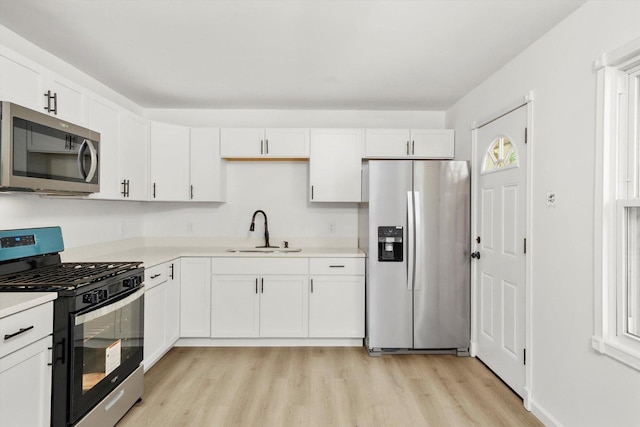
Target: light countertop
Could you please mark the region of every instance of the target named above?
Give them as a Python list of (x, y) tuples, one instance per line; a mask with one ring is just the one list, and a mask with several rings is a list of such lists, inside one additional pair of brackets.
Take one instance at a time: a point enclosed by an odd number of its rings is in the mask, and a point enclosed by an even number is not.
[(56, 292), (0, 292), (0, 319), (8, 316), (54, 300), (58, 297)]
[[(182, 257), (195, 257), (270, 258), (299, 258), (322, 257), (339, 257), (364, 258), (366, 254), (356, 247), (302, 247), (300, 252), (275, 252), (271, 253), (255, 252), (228, 252), (230, 248), (238, 248), (242, 246), (215, 246), (189, 245), (182, 241), (180, 245), (155, 245), (151, 242), (142, 242), (138, 244), (117, 246), (111, 245), (106, 251), (89, 249), (80, 251), (76, 250), (61, 253), (64, 262), (80, 261), (123, 262), (129, 261), (133, 262), (138, 261), (142, 262), (146, 268)], [(253, 247), (246, 246), (247, 250)]]

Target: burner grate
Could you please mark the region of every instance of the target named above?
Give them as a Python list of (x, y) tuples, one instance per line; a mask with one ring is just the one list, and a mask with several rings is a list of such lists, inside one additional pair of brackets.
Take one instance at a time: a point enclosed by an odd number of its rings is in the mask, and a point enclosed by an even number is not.
[(39, 287), (73, 289), (118, 275), (139, 267), (141, 262), (105, 262), (103, 263), (65, 263), (33, 269), (17, 273), (13, 273), (0, 276), (0, 286), (7, 285), (29, 289), (35, 289)]

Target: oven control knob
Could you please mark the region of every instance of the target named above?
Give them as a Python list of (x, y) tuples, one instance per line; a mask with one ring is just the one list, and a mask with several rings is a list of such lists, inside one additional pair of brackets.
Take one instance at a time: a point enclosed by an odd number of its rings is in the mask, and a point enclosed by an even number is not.
[(87, 293), (83, 295), (83, 303), (92, 304), (94, 304), (98, 302), (98, 296), (97, 291), (95, 292)]

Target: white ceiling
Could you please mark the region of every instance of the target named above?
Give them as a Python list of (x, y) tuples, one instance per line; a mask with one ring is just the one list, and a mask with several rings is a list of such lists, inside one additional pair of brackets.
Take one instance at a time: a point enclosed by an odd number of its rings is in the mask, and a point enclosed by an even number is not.
[(0, 0), (0, 24), (78, 68), (142, 106), (152, 108), (356, 109), (371, 110), (445, 110), (582, 4), (583, 0), (258, 0)]

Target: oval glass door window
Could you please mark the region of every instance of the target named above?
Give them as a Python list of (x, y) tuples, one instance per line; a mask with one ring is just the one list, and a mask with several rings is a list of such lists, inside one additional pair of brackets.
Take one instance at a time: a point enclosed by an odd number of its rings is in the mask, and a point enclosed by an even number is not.
[(503, 169), (517, 167), (518, 165), (518, 155), (515, 147), (511, 142), (509, 138), (505, 136), (497, 137), (490, 145), (489, 148), (485, 154), (482, 166), (482, 173), (494, 172)]

